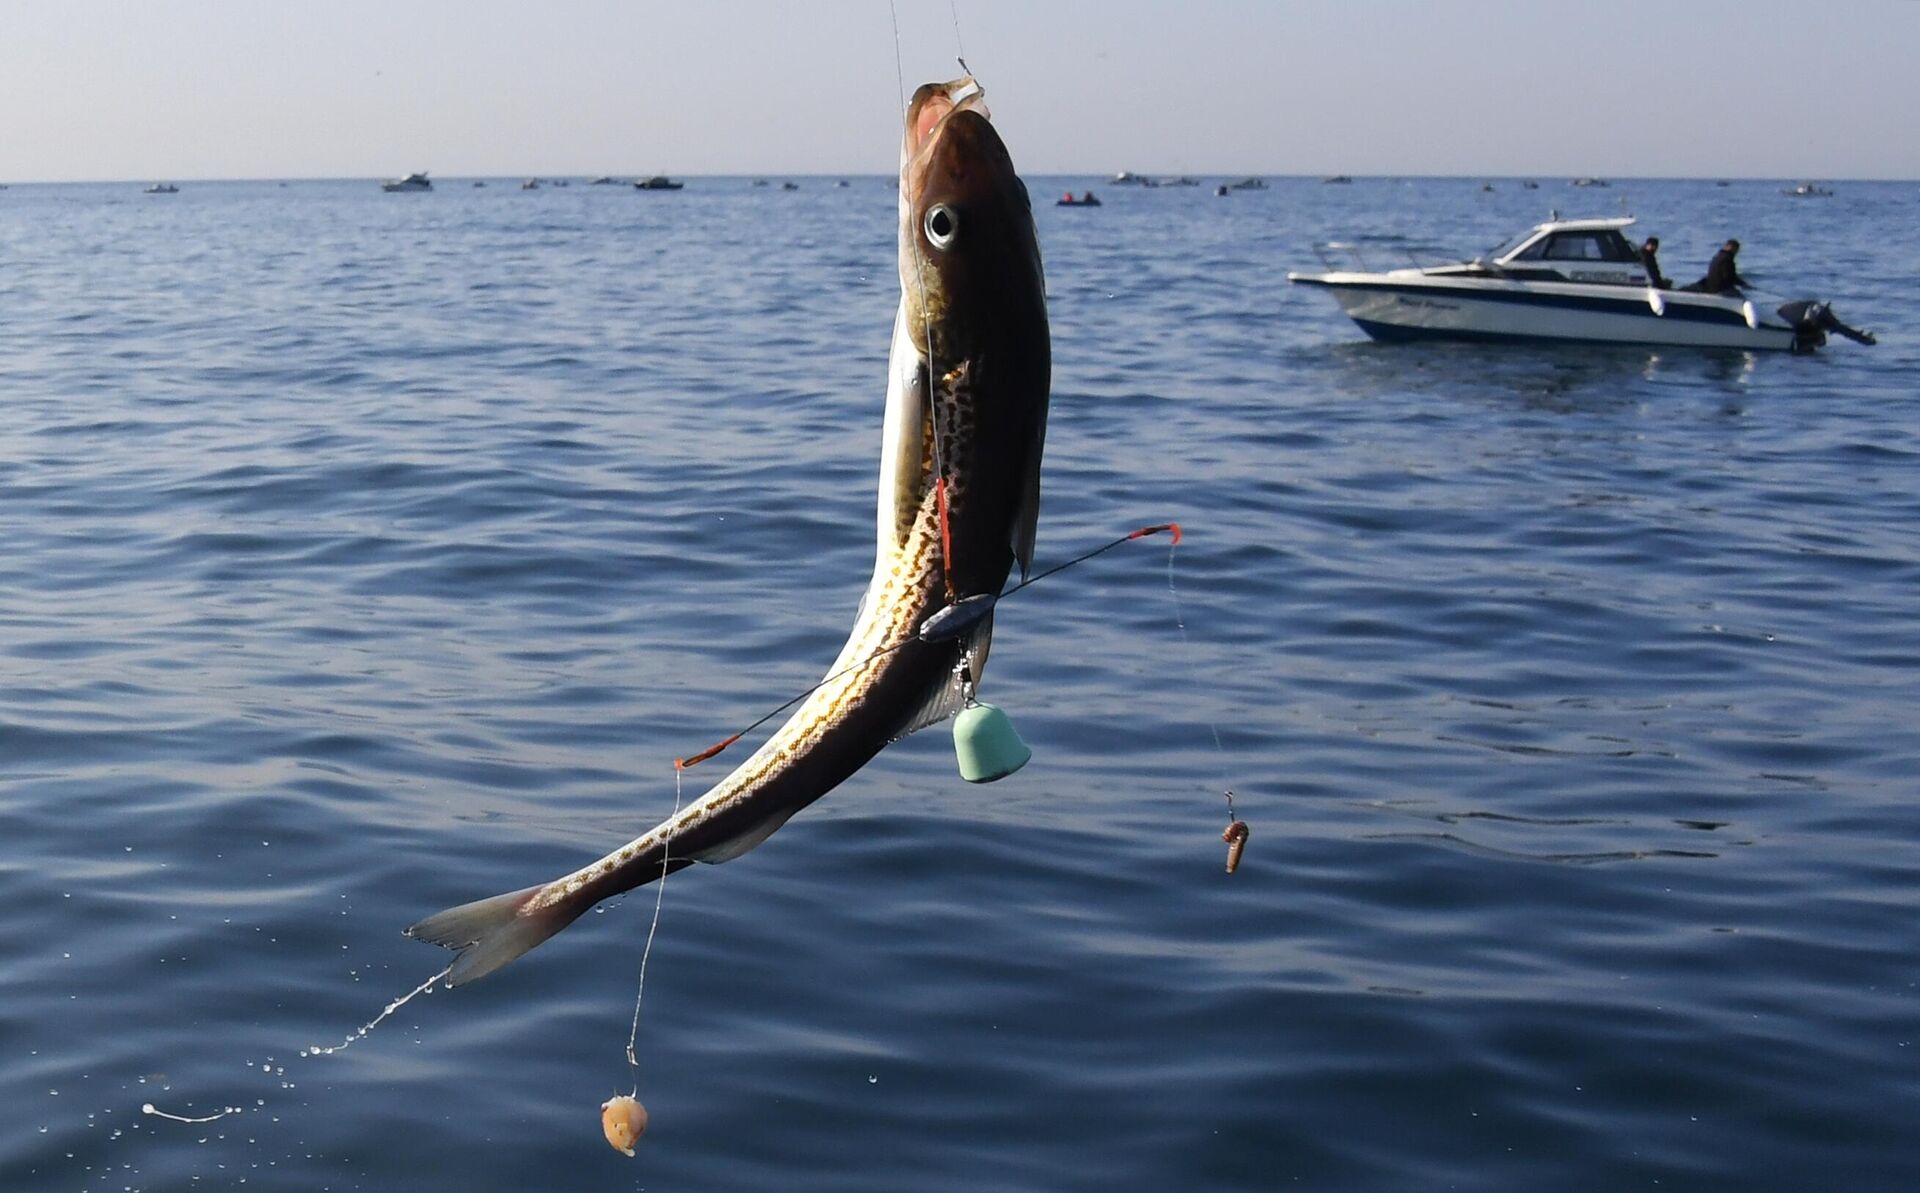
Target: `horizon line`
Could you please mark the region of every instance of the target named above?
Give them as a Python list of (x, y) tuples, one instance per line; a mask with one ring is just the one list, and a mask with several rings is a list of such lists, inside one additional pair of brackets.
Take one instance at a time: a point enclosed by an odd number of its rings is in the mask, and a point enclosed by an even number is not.
[[(1124, 171), (1130, 175), (1158, 180), (1177, 178), (1215, 178), (1230, 180), (1250, 177), (1315, 180), (1343, 177), (1353, 180), (1395, 181), (1400, 180), (1533, 181), (1544, 182), (1590, 177), (1612, 182), (1751, 182), (1920, 183), (1919, 177), (1859, 175), (1655, 174), (1567, 175), (1559, 172), (1475, 173), (1398, 172), (1362, 173), (1307, 171), (1240, 171)], [(380, 183), (404, 176), (391, 174), (298, 174), (279, 176), (135, 176), (115, 178), (0, 179), (0, 187), (29, 186), (255, 183), (304, 182), (353, 182)], [(613, 178), (616, 184), (657, 175), (659, 170), (617, 174), (589, 171), (564, 171), (491, 173), (451, 172), (439, 174), (438, 178), (451, 181), (541, 180)], [(675, 179), (844, 178), (891, 179), (897, 172), (810, 170), (800, 171), (728, 171), (668, 174)], [(1021, 171), (1021, 177), (1072, 178), (1104, 178), (1112, 185), (1114, 173), (1067, 170)]]

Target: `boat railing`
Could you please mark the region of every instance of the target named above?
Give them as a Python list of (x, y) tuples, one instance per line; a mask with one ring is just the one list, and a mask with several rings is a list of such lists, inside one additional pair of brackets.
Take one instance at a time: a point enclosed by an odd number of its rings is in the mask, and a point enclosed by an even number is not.
[[(1373, 268), (1361, 245), (1354, 242), (1330, 241), (1313, 246), (1313, 252), (1328, 272), (1381, 272)], [(1433, 263), (1420, 261), (1410, 246), (1399, 245), (1395, 255), (1405, 258), (1405, 264), (1414, 268), (1427, 268)], [(1375, 245), (1376, 250), (1384, 247)]]

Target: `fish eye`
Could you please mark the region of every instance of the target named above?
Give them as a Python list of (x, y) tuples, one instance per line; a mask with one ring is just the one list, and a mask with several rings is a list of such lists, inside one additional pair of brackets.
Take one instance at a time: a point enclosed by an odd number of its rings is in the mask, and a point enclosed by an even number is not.
[(935, 249), (945, 250), (955, 241), (958, 231), (958, 213), (945, 204), (938, 204), (928, 209), (923, 222), (926, 238)]

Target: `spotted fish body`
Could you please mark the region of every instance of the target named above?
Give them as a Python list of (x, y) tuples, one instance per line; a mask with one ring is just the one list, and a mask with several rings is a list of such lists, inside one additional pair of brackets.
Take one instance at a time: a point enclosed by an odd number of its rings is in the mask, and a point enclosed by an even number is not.
[(617, 850), (556, 881), (449, 909), (411, 926), (407, 935), (461, 951), (448, 976), (454, 985), (489, 974), (559, 931), (593, 905), (697, 861), (721, 863), (751, 850), (800, 810), (859, 770), (889, 742), (956, 712), (964, 700), (963, 677), (980, 677), (991, 636), (990, 615), (954, 638), (920, 637), (921, 626), (959, 598), (1000, 592), (1016, 561), (1024, 575), (1031, 561), (1049, 388), (1050, 360), (1041, 266), (1027, 194), (986, 111), (977, 82), (965, 79), (920, 87), (908, 107), (901, 168), (899, 254), (903, 298), (894, 326), (881, 457), (875, 569), (854, 627), (824, 680), (761, 747), (692, 804)]

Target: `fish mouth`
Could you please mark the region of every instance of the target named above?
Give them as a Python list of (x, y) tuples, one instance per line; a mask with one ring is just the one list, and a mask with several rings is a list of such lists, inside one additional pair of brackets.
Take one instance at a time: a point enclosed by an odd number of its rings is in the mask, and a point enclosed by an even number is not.
[(917, 196), (924, 186), (927, 169), (943, 132), (958, 112), (973, 112), (990, 121), (992, 116), (984, 100), (984, 88), (969, 75), (942, 83), (927, 83), (917, 89), (907, 107), (902, 152), (903, 194), (909, 197)]

